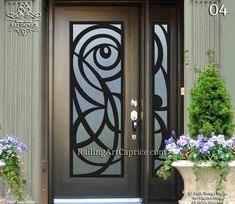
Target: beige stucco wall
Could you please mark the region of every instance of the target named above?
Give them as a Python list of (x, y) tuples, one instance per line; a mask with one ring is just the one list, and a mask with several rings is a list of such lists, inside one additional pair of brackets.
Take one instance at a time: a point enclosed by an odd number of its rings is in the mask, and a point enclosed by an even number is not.
[(225, 16), (221, 16), (220, 19), (220, 47), (221, 51), (220, 60), (221, 74), (224, 79), (226, 84), (228, 88), (233, 102), (234, 109), (235, 111), (235, 0), (221, 0), (221, 3), (223, 3), (227, 9), (229, 13)]

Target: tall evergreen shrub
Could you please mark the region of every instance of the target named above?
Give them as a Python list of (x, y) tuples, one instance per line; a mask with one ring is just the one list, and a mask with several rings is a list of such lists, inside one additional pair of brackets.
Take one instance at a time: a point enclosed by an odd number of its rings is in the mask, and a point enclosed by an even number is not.
[(219, 75), (219, 72), (217, 66), (213, 60), (209, 60), (208, 64), (204, 70), (205, 71), (200, 72), (195, 87), (192, 88), (190, 93), (191, 97), (191, 103), (188, 109), (189, 115), (189, 124), (188, 124), (190, 135), (193, 137), (197, 137), (198, 134), (202, 134), (207, 137), (210, 137), (213, 131), (216, 135), (223, 134), (227, 139), (231, 137), (233, 133), (234, 128), (233, 119), (233, 110), (231, 100), (227, 90), (224, 82)]

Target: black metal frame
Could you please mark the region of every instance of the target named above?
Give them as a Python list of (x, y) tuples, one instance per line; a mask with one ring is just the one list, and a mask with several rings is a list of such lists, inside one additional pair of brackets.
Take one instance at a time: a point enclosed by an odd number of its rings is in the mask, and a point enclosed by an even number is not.
[[(123, 72), (124, 66), (124, 52), (125, 48), (124, 39), (125, 38), (124, 33), (124, 22), (116, 21), (71, 21), (70, 24), (70, 177), (120, 177), (124, 177), (124, 156), (121, 156), (120, 163), (121, 161), (121, 174), (119, 175), (112, 174), (108, 175), (103, 175), (100, 173), (96, 174), (92, 173), (79, 175), (77, 173), (76, 175), (72, 173), (73, 165), (73, 149), (74, 143), (73, 145), (72, 137), (75, 137), (73, 129), (74, 129), (73, 125), (71, 121), (73, 120), (73, 109), (72, 111), (73, 103), (73, 98), (75, 97), (72, 90), (73, 88), (73, 80), (71, 79), (74, 79), (72, 72), (73, 66), (73, 51), (75, 48), (73, 44), (73, 25), (76, 24), (95, 24), (99, 26), (103, 27), (109, 24), (120, 24), (121, 26), (120, 35), (121, 33), (121, 48), (120, 52), (121, 66), (121, 94), (122, 96), (120, 100), (121, 104), (121, 113), (125, 109), (123, 101), (124, 99), (123, 90), (124, 92), (124, 82), (125, 80)], [(124, 148), (124, 132), (123, 130), (125, 129), (124, 124), (124, 118), (122, 113), (121, 115), (121, 125), (122, 129), (121, 134), (121, 148)], [(116, 155), (111, 155), (114, 156)]]
[[(145, 107), (152, 105), (146, 103), (147, 99), (146, 92), (148, 82), (146, 80), (146, 76), (151, 77), (148, 69), (151, 69), (149, 56), (150, 52), (150, 47), (148, 46), (149, 38), (144, 36), (149, 36), (149, 10), (150, 4), (161, 5), (170, 5), (175, 4), (178, 8), (178, 37), (178, 49), (177, 47), (178, 55), (178, 65), (179, 69), (177, 75), (177, 85), (178, 83), (177, 91), (184, 85), (183, 55), (184, 43), (184, 36), (183, 34), (184, 28), (183, 24), (184, 20), (184, 5), (183, 0), (118, 0), (114, 1), (106, 0), (92, 0), (87, 1), (77, 0), (52, 0), (48, 2), (49, 12), (49, 32), (48, 36), (49, 42), (49, 61), (48, 59), (49, 68), (48, 72), (49, 78), (49, 84), (48, 91), (49, 95), (48, 99), (49, 113), (48, 119), (49, 123), (48, 131), (49, 153), (48, 158), (49, 162), (48, 183), (48, 203), (52, 204), (54, 196), (53, 191), (53, 118), (53, 70), (54, 64), (53, 60), (54, 54), (54, 10), (55, 6), (85, 6), (106, 6), (111, 5), (109, 6), (117, 5), (115, 6), (135, 5), (139, 7), (142, 14), (139, 18), (142, 29), (140, 31), (141, 35), (140, 44), (141, 48), (140, 55), (141, 53), (140, 62), (142, 68), (140, 71), (140, 81), (143, 82), (140, 88), (139, 93), (143, 101), (140, 105), (141, 112), (146, 112), (147, 108)], [(140, 187), (141, 185), (140, 194), (143, 199), (143, 203), (153, 203), (148, 198), (148, 176), (151, 169), (149, 169), (150, 159), (146, 157), (141, 157), (140, 160)], [(175, 106), (179, 110), (177, 126), (182, 134), (184, 125), (183, 120), (183, 112), (184, 108), (183, 97), (178, 94), (178, 98), (175, 102)], [(148, 135), (148, 131), (142, 127), (149, 126), (149, 118), (142, 114), (141, 120), (144, 121), (140, 123), (140, 131), (141, 135)], [(141, 137), (140, 146), (146, 149), (150, 149), (149, 138), (147, 137)], [(178, 189), (178, 195), (181, 196), (181, 189)], [(179, 183), (182, 187), (182, 182), (179, 178)], [(151, 130), (150, 126), (148, 129)]]

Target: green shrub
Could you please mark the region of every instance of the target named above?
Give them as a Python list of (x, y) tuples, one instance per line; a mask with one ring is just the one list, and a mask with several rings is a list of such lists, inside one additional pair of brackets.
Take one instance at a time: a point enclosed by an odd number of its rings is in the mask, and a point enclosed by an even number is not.
[(190, 135), (195, 138), (200, 134), (202, 134), (207, 137), (210, 137), (213, 131), (216, 135), (223, 134), (226, 138), (230, 138), (232, 136), (234, 127), (233, 121), (233, 110), (231, 100), (227, 90), (224, 82), (219, 75), (219, 72), (217, 66), (213, 60), (209, 60), (207, 67), (201, 72), (199, 74), (197, 82), (194, 88), (191, 89), (191, 103), (188, 109), (189, 115), (189, 124), (188, 124)]

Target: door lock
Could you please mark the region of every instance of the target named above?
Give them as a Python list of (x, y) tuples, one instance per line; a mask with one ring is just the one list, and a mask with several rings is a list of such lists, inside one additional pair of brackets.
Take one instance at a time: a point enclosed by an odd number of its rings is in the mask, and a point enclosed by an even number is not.
[(133, 110), (131, 113), (132, 127), (133, 134), (132, 135), (132, 139), (135, 140), (136, 140), (136, 135), (138, 123), (138, 114), (136, 110)]
[(136, 134), (132, 134), (132, 139), (135, 140), (136, 140)]
[(136, 110), (132, 110), (134, 111), (131, 111), (131, 119), (132, 121), (136, 121), (138, 117), (138, 114)]

